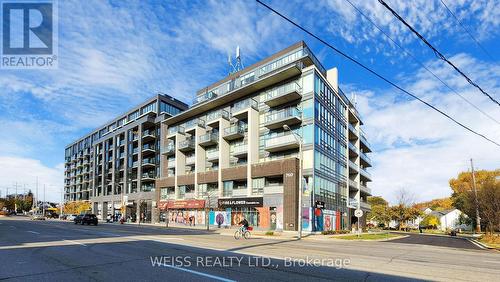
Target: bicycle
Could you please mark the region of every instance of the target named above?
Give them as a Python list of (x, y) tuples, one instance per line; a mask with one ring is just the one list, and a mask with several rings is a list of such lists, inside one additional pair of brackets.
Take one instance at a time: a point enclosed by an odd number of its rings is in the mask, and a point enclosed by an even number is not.
[(237, 230), (235, 231), (234, 236), (235, 239), (238, 240), (242, 237), (245, 239), (249, 239), (251, 235), (250, 231), (248, 230), (251, 230), (251, 227), (247, 228), (249, 229), (246, 229), (242, 226)]

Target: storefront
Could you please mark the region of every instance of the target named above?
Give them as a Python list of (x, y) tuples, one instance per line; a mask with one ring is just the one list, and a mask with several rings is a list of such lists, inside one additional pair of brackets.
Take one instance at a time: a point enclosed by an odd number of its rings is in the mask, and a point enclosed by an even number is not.
[(160, 222), (165, 222), (167, 219), (169, 224), (178, 225), (186, 225), (191, 226), (202, 225), (206, 224), (205, 200), (179, 200), (161, 201), (159, 205), (160, 209)]
[(264, 230), (280, 230), (283, 228), (282, 219), (282, 212), (281, 197), (275, 197), (278, 199), (266, 199), (262, 197), (248, 197), (246, 198), (241, 198), (219, 199), (218, 202), (219, 211), (212, 211), (209, 216), (210, 224), (221, 227), (234, 226), (238, 226), (242, 219), (244, 218), (249, 222), (250, 226)]

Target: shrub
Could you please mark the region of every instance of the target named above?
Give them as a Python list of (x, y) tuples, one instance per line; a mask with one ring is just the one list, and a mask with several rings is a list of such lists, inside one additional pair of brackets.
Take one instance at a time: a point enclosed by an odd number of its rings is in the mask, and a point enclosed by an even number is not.
[(351, 232), (348, 230), (325, 230), (327, 231), (322, 231), (321, 234), (324, 235), (331, 235), (344, 234), (348, 234)]
[(264, 234), (268, 236), (273, 236), (274, 234), (274, 232), (272, 231), (268, 231)]

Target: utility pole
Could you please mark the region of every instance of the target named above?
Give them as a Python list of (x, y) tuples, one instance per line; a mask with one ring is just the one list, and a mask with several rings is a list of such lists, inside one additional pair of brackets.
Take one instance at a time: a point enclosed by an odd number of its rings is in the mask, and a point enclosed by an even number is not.
[(45, 187), (46, 187), (44, 183), (43, 190), (43, 200), (42, 209), (43, 213), (41, 214), (45, 215), (45, 202), (46, 204), (45, 195)]
[(15, 182), (15, 202), (14, 200), (15, 205), (15, 209), (14, 209), (17, 214), (17, 195), (18, 197), (17, 192), (17, 182)]
[[(38, 200), (38, 175), (36, 178), (36, 197), (34, 195), (33, 199), (34, 198), (33, 203), (37, 209), (38, 205), (38, 202), (37, 204)], [(36, 202), (35, 203), (35, 198), (36, 198)]]
[(477, 191), (475, 177), (473, 162), (472, 157), (470, 160), (471, 165), (472, 181), (473, 182), (472, 184), (474, 192), (475, 198), (476, 219), (476, 232), (479, 233), (481, 232), (480, 220), (479, 211), (479, 207), (477, 195)]

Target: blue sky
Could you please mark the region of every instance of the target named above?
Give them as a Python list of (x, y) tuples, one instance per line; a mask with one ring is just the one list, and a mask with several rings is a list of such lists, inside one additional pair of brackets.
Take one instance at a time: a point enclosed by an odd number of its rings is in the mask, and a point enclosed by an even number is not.
[[(47, 187), (47, 199), (58, 200), (63, 182), (63, 158), (65, 145), (127, 109), (159, 92), (167, 93), (190, 104), (197, 90), (224, 77), (227, 72), (226, 57), (238, 44), (242, 50), (243, 64), (248, 65), (303, 39), (327, 68), (338, 67), (341, 87), (350, 97), (354, 92), (373, 148), (373, 193), (393, 200), (395, 191), (403, 187), (413, 192), (418, 201), (449, 195), (447, 180), (466, 168), (468, 159), (474, 157), (478, 167), (489, 169), (500, 167), (500, 149), (468, 133), (338, 56), (333, 52), (252, 1), (59, 1), (59, 68), (55, 70), (0, 70), (0, 189), (3, 193), (16, 182), (32, 189), (36, 175)], [(441, 84), (364, 19), (344, 0), (326, 1), (265, 1), (273, 7), (294, 19), (329, 42), (480, 132), (500, 142), (500, 125), (471, 107)], [(493, 58), (484, 53), (459, 25), (439, 1), (392, 1), (386, 1), (432, 43), (492, 95), (499, 99), (500, 5), (498, 1), (444, 1)], [(425, 46), (375, 0), (350, 0), (393, 38), (457, 91), (496, 120), (500, 120), (500, 110), (449, 68), (437, 60)]]

